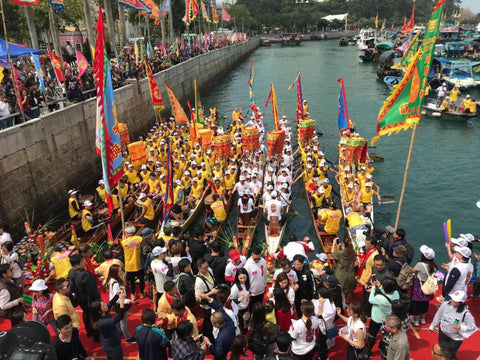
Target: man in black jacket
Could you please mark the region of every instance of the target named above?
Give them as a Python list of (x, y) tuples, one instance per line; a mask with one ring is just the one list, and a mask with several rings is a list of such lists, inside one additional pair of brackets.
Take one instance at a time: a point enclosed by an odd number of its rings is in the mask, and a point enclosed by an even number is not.
[(75, 254), (70, 257), (70, 260), (72, 267), (68, 274), (68, 280), (75, 286), (71, 286), (77, 289), (79, 293), (76, 298), (83, 311), (83, 318), (84, 324), (87, 334), (89, 337), (93, 336), (95, 342), (100, 340), (98, 330), (94, 330), (91, 325), (90, 318), (90, 312), (89, 305), (93, 302), (101, 299), (97, 286), (95, 276), (85, 270), (85, 260), (83, 256), (79, 254)]
[(301, 315), (301, 302), (303, 299), (308, 300), (312, 300), (315, 290), (313, 275), (310, 269), (304, 263), (307, 259), (302, 255), (296, 255), (293, 257), (294, 263), (294, 269), (297, 275), (299, 287), (295, 295), (295, 305), (299, 318)]
[(221, 255), (222, 249), (222, 245), (219, 241), (215, 240), (211, 245), (211, 253), (204, 256), (205, 260), (209, 263), (209, 265), (212, 270), (216, 286), (217, 285), (226, 283), (225, 276), (225, 269), (227, 264), (227, 260)]
[(198, 274), (198, 269), (196, 265), (197, 261), (205, 256), (209, 251), (207, 247), (204, 242), (204, 237), (203, 232), (198, 230), (195, 233), (193, 237), (189, 242), (189, 247), (190, 255), (192, 258), (192, 269), (194, 274)]
[(176, 277), (177, 281), (176, 281), (178, 289), (185, 304), (189, 309), (193, 309), (196, 303), (194, 287), (195, 287), (195, 277), (191, 273), (191, 264), (189, 260), (184, 258), (178, 262), (179, 273)]
[(277, 355), (273, 356), (267, 356), (265, 360), (298, 360), (290, 351), (292, 340), (291, 336), (286, 332), (279, 332), (276, 338), (277, 350)]

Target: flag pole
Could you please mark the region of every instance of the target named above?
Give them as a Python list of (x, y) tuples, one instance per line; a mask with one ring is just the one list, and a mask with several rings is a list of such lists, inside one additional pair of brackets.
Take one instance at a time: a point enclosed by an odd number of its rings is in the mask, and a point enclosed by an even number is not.
[[(13, 81), (16, 82), (16, 80), (14, 76), (13, 75), (13, 64), (12, 60), (10, 56), (9, 45), (7, 33), (3, 3), (3, 0), (0, 0), (0, 8), (2, 15), (2, 20), (4, 33), (4, 37), (5, 39), (8, 62), (10, 64), (11, 70), (11, 76), (13, 77)], [(17, 107), (19, 100), (21, 104), (21, 94), (17, 93), (17, 86), (13, 87), (15, 95), (17, 99)], [(22, 122), (25, 122), (25, 115), (23, 111), (19, 107), (20, 115), (21, 113)]]
[(124, 214), (123, 203), (123, 199), (121, 195), (120, 187), (118, 187), (118, 195), (120, 207), (121, 222), (122, 226), (122, 233), (126, 232), (125, 231), (125, 221)]
[(401, 211), (407, 180), (410, 163), (415, 138), (417, 126), (418, 126), (417, 123), (414, 123), (413, 128), (410, 145), (407, 160), (404, 175), (402, 188), (401, 193), (399, 200), (395, 224), (395, 229), (399, 228), (398, 227)]

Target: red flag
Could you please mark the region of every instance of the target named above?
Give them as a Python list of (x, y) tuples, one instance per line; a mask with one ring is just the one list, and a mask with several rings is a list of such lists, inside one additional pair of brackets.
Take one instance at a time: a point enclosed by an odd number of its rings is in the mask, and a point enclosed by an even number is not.
[(12, 66), (14, 75), (14, 80), (17, 96), (16, 95), (17, 101), (17, 105), (19, 109), (19, 111), (23, 111), (23, 108), (21, 96), (19, 77), (17, 70), (15, 66)]
[(48, 55), (51, 61), (51, 63), (54, 69), (58, 82), (62, 82), (65, 81), (62, 70), (60, 57), (49, 50), (48, 51)]
[[(218, 16), (216, 12), (215, 2), (214, 1), (211, 3), (212, 15), (212, 20), (215, 24), (219, 22), (219, 20)], [(217, 40), (217, 36), (215, 35), (216, 40)]]
[(168, 85), (166, 82), (166, 86), (169, 98), (171, 104), (171, 108), (175, 118), (175, 122), (180, 125), (184, 125), (188, 123), (188, 119), (187, 116), (179, 102), (175, 96), (173, 92)]
[(76, 54), (78, 67), (79, 75), (78, 73), (78, 78), (80, 78), (86, 71), (88, 67), (88, 61), (80, 51), (76, 50)]
[(114, 240), (113, 235), (111, 229), (110, 223), (108, 223), (107, 226), (107, 232), (108, 230), (107, 237), (107, 242), (112, 242), (112, 244)]
[(222, 20), (225, 21), (229, 22), (231, 19), (231, 18), (227, 11), (226, 10), (225, 6), (224, 5), (222, 1)]
[(403, 26), (402, 25), (401, 32), (409, 32), (413, 31), (414, 25), (414, 15), (415, 5), (415, 1), (413, 1), (413, 4), (411, 16), (409, 22)]
[(153, 107), (160, 110), (161, 111), (165, 109), (164, 103), (158, 86), (153, 76), (149, 63), (145, 61), (144, 64), (145, 64), (145, 68), (148, 80), (149, 87), (152, 100)]
[(39, 0), (10, 0), (14, 3), (19, 4), (17, 5), (30, 6), (36, 5), (41, 1)]
[(394, 24), (392, 23), (391, 28), (392, 32), (394, 29)]
[(190, 13), (191, 7), (191, 0), (187, 0), (185, 1), (186, 5), (185, 14), (183, 18), (183, 20), (186, 24), (190, 24), (191, 22), (191, 17)]

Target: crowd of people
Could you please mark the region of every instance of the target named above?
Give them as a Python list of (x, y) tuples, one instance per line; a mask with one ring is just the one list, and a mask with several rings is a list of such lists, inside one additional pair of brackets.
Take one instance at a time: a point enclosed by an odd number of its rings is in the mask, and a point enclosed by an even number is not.
[(440, 108), (442, 112), (459, 112), (467, 114), (476, 114), (477, 106), (477, 101), (468, 94), (460, 101), (459, 95), (461, 94), (459, 85), (455, 85), (452, 89), (449, 90), (447, 85), (445, 82), (440, 86), (436, 88), (435, 91), (437, 95), (437, 104)]
[[(21, 261), (5, 224), (0, 225), (1, 256), (0, 273), (0, 317), (14, 326), (30, 319), (47, 325), (56, 335), (53, 343), (59, 359), (87, 359), (91, 352), (82, 344), (83, 332), (100, 344), (108, 359), (121, 359), (124, 355), (124, 343), (137, 343), (140, 359), (202, 359), (209, 354), (216, 359), (272, 359), (327, 360), (336, 342), (344, 341), (348, 360), (367, 359), (375, 353), (377, 344), (383, 360), (409, 360), (410, 350), (407, 334), (411, 326), (428, 325), (432, 332), (439, 326), (438, 340), (431, 351), (435, 359), (454, 359), (464, 340), (477, 331), (474, 318), (466, 303), (470, 280), (475, 273), (476, 259), (472, 254), (475, 236), (462, 233), (445, 247), (450, 263), (437, 265), (435, 251), (425, 244), (419, 248), (420, 260), (413, 266), (414, 247), (407, 242), (405, 230), (364, 228), (365, 244), (357, 254), (349, 237), (335, 240), (331, 257), (319, 252), (311, 261), (315, 246), (308, 236), (300, 240), (293, 233), (272, 261), (260, 243), (243, 253), (211, 234), (226, 218), (225, 200), (237, 193), (249, 201), (257, 196), (255, 175), (262, 175), (275, 190), (266, 187), (267, 201), (276, 201), (272, 191), (289, 191), (293, 178), (286, 172), (273, 170), (287, 168), (294, 160), (289, 143), (283, 147), (282, 156), (268, 161), (269, 167), (264, 177), (259, 160), (265, 147), (260, 140), (259, 151), (244, 150), (243, 130), (245, 126), (263, 130), (261, 113), (256, 110), (248, 122), (239, 110), (233, 114), (233, 124), (225, 131), (218, 123), (216, 108), (211, 108), (202, 128), (212, 130), (215, 135), (232, 134), (230, 157), (218, 157), (217, 148), (194, 141), (192, 123), (182, 128), (172, 119), (162, 119), (143, 139), (147, 155), (145, 164), (134, 166), (128, 153), (124, 154), (125, 174), (115, 189), (127, 203), (130, 197), (135, 200), (138, 211), (117, 245), (103, 251), (103, 261), (97, 266), (92, 258), (92, 250), (88, 242), (64, 252), (60, 243), (56, 245), (49, 260), (50, 275), (26, 282)], [(170, 144), (174, 192), (169, 214), (180, 224), (191, 212), (204, 188), (215, 182), (213, 202), (207, 207), (206, 226), (195, 227), (181, 236), (180, 226), (157, 233), (153, 205), (166, 191), (168, 144)], [(69, 201), (70, 218), (79, 220), (84, 236), (96, 228), (92, 200), (80, 201), (72, 189)], [(310, 183), (317, 185), (318, 178), (323, 175), (320, 196), (329, 197), (333, 191), (327, 179), (324, 155), (314, 143), (304, 146), (299, 156), (321, 170)], [(131, 307), (141, 312), (141, 324), (132, 332)], [(441, 295), (434, 299), (438, 289), (437, 277), (440, 269), (446, 272)], [(432, 320), (426, 316), (434, 300), (441, 303)], [(105, 186), (100, 182), (97, 191), (98, 203), (105, 202)], [(138, 297), (151, 300), (150, 306), (137, 307)], [(32, 294), (32, 307), (25, 307), (25, 293)], [(480, 291), (477, 283), (470, 297), (476, 299)], [(307, 164), (304, 176), (310, 181), (308, 173), (314, 167)], [(345, 177), (347, 170), (344, 165), (337, 175)], [(362, 169), (366, 188), (368, 172)], [(321, 231), (332, 231), (326, 222)], [(338, 211), (330, 200), (330, 212)], [(358, 187), (361, 191), (362, 178), (357, 177)], [(284, 118), (281, 126), (287, 128), (288, 120)], [(356, 206), (368, 204), (360, 198)], [(118, 197), (116, 207), (124, 206)], [(238, 204), (240, 211), (244, 204), (241, 199)]]
[[(93, 96), (95, 87), (93, 69), (90, 63), (87, 69), (80, 77), (75, 51), (68, 43), (71, 53), (65, 50), (63, 66), (64, 81), (59, 82), (49, 57), (45, 54), (40, 57), (44, 83), (44, 88), (42, 88), (36, 69), (30, 56), (21, 57), (16, 59), (14, 65), (18, 74), (17, 81), (9, 68), (3, 69), (0, 86), (0, 130), (14, 125), (23, 121), (21, 116), (11, 117), (9, 116), (20, 111), (20, 105), (27, 120), (39, 117), (42, 114), (54, 111), (73, 103), (81, 102)], [(239, 36), (236, 40), (228, 39), (225, 35), (212, 36), (207, 44), (187, 41), (180, 43), (168, 44), (156, 49), (150, 54), (138, 54), (138, 60), (132, 47), (128, 46), (121, 50), (118, 55), (112, 54), (111, 59), (111, 71), (113, 88), (117, 88), (126, 85), (129, 79), (140, 79), (146, 76), (143, 60), (148, 62), (154, 74), (201, 54), (230, 45), (234, 42), (241, 41)], [(20, 93), (17, 95), (15, 85)]]

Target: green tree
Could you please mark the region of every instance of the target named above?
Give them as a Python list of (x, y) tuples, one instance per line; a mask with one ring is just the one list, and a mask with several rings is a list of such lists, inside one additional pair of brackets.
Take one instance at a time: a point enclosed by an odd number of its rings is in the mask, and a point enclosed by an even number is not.
[[(29, 35), (25, 17), (25, 13), (23, 8), (19, 5), (15, 4), (10, 1), (3, 1), (5, 21), (7, 25), (7, 30), (8, 40), (12, 42), (25, 43), (29, 43)], [(3, 26), (0, 26), (0, 37), (5, 38)]]
[(248, 8), (246, 4), (236, 4), (229, 7), (228, 10), (229, 15), (234, 19), (237, 29), (243, 31), (247, 30), (251, 30), (257, 28), (258, 24), (252, 17)]

